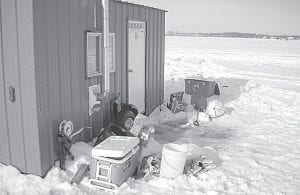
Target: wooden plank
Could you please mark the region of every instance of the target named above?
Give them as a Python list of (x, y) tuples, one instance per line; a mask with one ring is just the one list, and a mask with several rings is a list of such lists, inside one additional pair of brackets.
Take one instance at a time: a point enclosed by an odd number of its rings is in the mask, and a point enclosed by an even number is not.
[(19, 69), (18, 46), (17, 27), (16, 22), (16, 18), (15, 1), (1, 1), (2, 26), (3, 48), (6, 48), (3, 51), (4, 60), (3, 58), (4, 67), (4, 71), (7, 88), (6, 89), (6, 99), (9, 100), (8, 86), (12, 86), (15, 90), (15, 102), (7, 101), (7, 115), (8, 119), (9, 139), (10, 146), (11, 152), (11, 164), (26, 172), (26, 162), (25, 158), (26, 154), (24, 148), (25, 148), (24, 141), (22, 126), (21, 103), (21, 94), (19, 76), (20, 76)]
[(23, 123), (23, 127), (24, 143), (25, 147), (27, 171), (36, 174), (41, 175), (41, 164), (38, 132), (37, 109), (36, 93), (34, 52), (33, 38), (33, 13), (32, 0), (23, 0), (21, 1), (17, 1), (16, 9), (17, 13), (18, 44), (19, 62), (19, 67), (21, 100), (22, 102), (21, 107)]
[(0, 1), (0, 109), (0, 135), (1, 133), (0, 140), (0, 162), (7, 164), (10, 164), (11, 160), (10, 157), (9, 138), (7, 122), (7, 118), (6, 101), (5, 96), (6, 98), (5, 81), (4, 68), (2, 50), (2, 25), (1, 6), (1, 0)]

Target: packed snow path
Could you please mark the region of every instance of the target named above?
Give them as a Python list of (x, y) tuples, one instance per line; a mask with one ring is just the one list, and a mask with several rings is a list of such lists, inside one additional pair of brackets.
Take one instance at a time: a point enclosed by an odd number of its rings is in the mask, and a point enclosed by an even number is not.
[[(165, 100), (167, 101), (170, 93), (184, 90), (184, 79), (189, 78), (213, 80), (217, 81), (220, 87), (221, 96), (211, 98), (224, 102), (227, 114), (208, 123), (203, 123), (198, 127), (187, 125), (189, 119), (194, 113), (180, 113), (173, 115), (163, 106), (161, 113), (158, 108), (148, 117), (143, 120), (156, 128), (155, 140), (162, 144), (170, 142), (197, 144), (202, 152), (217, 163), (217, 168), (203, 173), (198, 177), (183, 175), (173, 180), (161, 178), (156, 178), (151, 180), (141, 179), (137, 180), (131, 179), (121, 187), (120, 194), (254, 194), (299, 194), (300, 190), (300, 72), (300, 41), (288, 41), (247, 39), (166, 37)], [(54, 167), (44, 179), (29, 175), (22, 175), (14, 168), (0, 165), (0, 194), (13, 193), (41, 194), (48, 193), (78, 194), (86, 192), (91, 194), (95, 192), (82, 187), (71, 186), (68, 182), (72, 174), (76, 169), (76, 164), (87, 160), (90, 147), (83, 143), (78, 143), (71, 149), (76, 155), (76, 162), (68, 162), (68, 172), (63, 172)], [(160, 151), (161, 145), (154, 143), (153, 150)], [(185, 95), (185, 100), (189, 101), (189, 96)]]

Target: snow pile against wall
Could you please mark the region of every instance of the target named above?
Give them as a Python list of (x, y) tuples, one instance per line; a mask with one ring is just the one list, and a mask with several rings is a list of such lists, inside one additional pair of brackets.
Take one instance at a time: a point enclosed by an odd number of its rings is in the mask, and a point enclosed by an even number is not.
[(83, 191), (77, 187), (70, 184), (71, 179), (73, 175), (77, 170), (78, 164), (85, 163), (89, 163), (89, 154), (91, 150), (91, 146), (81, 142), (74, 144), (71, 150), (75, 157), (75, 161), (67, 161), (66, 164), (67, 170), (63, 171), (58, 168), (59, 166), (52, 168), (47, 174), (44, 179), (40, 177), (33, 175), (29, 175), (21, 174), (19, 170), (11, 166), (5, 166), (0, 163), (0, 194), (34, 194), (83, 194)]

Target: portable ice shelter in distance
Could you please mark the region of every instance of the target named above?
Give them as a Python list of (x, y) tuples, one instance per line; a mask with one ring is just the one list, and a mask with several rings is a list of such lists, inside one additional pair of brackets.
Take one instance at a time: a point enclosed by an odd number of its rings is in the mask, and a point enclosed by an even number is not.
[(165, 11), (150, 7), (114, 0), (109, 1), (109, 79), (110, 97), (109, 101), (103, 101), (98, 97), (103, 91), (103, 65), (103, 10), (100, 0), (0, 0), (0, 144), (0, 162), (9, 165), (13, 165), (23, 172), (39, 175), (45, 175), (58, 157), (58, 147), (56, 137), (59, 125), (62, 120), (69, 120), (73, 122), (75, 130), (86, 129), (78, 136), (78, 140), (88, 141), (96, 136), (99, 129), (106, 126), (111, 116), (110, 104), (119, 96), (122, 103), (132, 104), (136, 105), (139, 111), (148, 114), (163, 102), (164, 81)]

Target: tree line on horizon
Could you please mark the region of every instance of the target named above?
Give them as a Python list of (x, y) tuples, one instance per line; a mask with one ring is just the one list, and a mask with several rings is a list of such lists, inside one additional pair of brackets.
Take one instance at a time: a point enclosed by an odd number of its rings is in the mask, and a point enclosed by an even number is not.
[(233, 32), (215, 33), (198, 33), (184, 32), (172, 31), (168, 31), (166, 34), (166, 36), (182, 36), (201, 37), (222, 37), (241, 38), (251, 38), (266, 39), (270, 39), (289, 40), (299, 40), (300, 38), (300, 36), (298, 35), (275, 35), (263, 34), (249, 33)]

